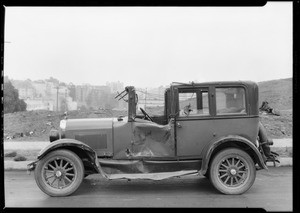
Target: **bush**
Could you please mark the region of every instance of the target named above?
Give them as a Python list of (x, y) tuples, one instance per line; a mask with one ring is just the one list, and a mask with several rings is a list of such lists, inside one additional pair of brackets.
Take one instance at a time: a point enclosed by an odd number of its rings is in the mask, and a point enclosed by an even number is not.
[(16, 161), (26, 161), (27, 159), (27, 158), (21, 155), (17, 155), (16, 158), (15, 156), (13, 160)]
[(4, 82), (4, 94), (3, 92), (4, 100), (4, 113), (11, 113), (21, 111), (26, 111), (27, 104), (21, 99), (19, 99), (19, 95), (18, 90), (14, 87), (10, 81), (6, 81), (8, 82)]
[(9, 152), (4, 154), (4, 157), (16, 157), (17, 156), (17, 152), (13, 151), (14, 152)]

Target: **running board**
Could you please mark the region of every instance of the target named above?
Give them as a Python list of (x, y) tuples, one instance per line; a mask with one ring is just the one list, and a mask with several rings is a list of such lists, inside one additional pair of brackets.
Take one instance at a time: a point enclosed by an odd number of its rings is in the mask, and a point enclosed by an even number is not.
[(128, 180), (135, 179), (144, 179), (157, 180), (161, 180), (173, 177), (177, 177), (189, 175), (199, 175), (198, 170), (189, 170), (187, 171), (183, 171), (169, 172), (151, 173), (143, 173), (125, 174), (105, 174), (105, 177), (110, 180), (117, 179), (130, 179)]

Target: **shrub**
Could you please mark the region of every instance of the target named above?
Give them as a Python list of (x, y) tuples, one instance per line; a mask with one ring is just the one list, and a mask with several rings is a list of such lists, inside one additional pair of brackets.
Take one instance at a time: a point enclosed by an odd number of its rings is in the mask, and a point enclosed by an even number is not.
[(16, 158), (15, 156), (13, 160), (16, 161), (26, 161), (27, 159), (27, 158), (21, 155), (17, 155)]
[(4, 82), (4, 90), (3, 94), (4, 98), (4, 113), (11, 113), (21, 111), (26, 111), (27, 104), (21, 99), (19, 99), (19, 95), (18, 90), (14, 87), (10, 81), (6, 81), (8, 82)]
[(17, 156), (17, 152), (13, 151), (11, 152), (6, 153), (5, 152), (4, 157), (16, 157)]

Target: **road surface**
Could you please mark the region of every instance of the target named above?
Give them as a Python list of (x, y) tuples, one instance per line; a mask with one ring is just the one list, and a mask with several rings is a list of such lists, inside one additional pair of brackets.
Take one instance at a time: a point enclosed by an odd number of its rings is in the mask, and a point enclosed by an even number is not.
[(257, 172), (257, 177), (255, 183), (247, 192), (242, 195), (223, 195), (217, 192), (206, 178), (198, 176), (189, 176), (185, 177), (168, 179), (159, 181), (145, 180), (107, 180), (98, 175), (92, 175), (86, 178), (76, 192), (70, 196), (58, 198), (54, 197), (50, 197), (42, 192), (35, 183), (33, 172), (29, 175), (24, 171), (5, 171), (4, 176), (5, 180), (4, 184), (5, 188), (5, 206), (8, 207), (202, 207), (207, 208), (214, 207), (263, 208), (268, 211), (293, 211), (292, 180), (292, 167), (269, 167), (269, 171), (262, 170)]

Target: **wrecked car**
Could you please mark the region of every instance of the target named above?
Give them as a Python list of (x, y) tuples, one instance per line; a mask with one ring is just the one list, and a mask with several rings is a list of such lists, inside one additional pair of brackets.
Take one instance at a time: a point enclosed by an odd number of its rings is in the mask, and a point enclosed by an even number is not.
[(136, 90), (133, 86), (127, 86), (124, 91), (117, 94), (116, 99), (128, 101), (128, 115), (112, 118), (64, 119), (60, 121), (60, 129), (51, 131), (50, 136), (51, 143), (40, 152), (36, 161), (28, 165), (28, 171), (34, 170), (34, 174), (37, 185), (45, 193), (51, 196), (67, 196), (76, 191), (85, 177), (91, 174), (99, 174), (108, 180), (119, 179), (141, 179), (160, 180), (168, 178), (192, 175), (204, 176), (210, 179), (211, 184), (220, 192), (226, 194), (241, 194), (247, 191), (254, 183), (257, 170), (267, 169), (267, 161), (275, 161), (278, 155), (270, 150), (272, 143), (259, 120), (258, 93), (257, 83), (245, 81), (235, 82), (181, 83), (173, 83), (165, 90), (163, 115), (150, 115), (142, 108), (138, 107), (138, 96)]

